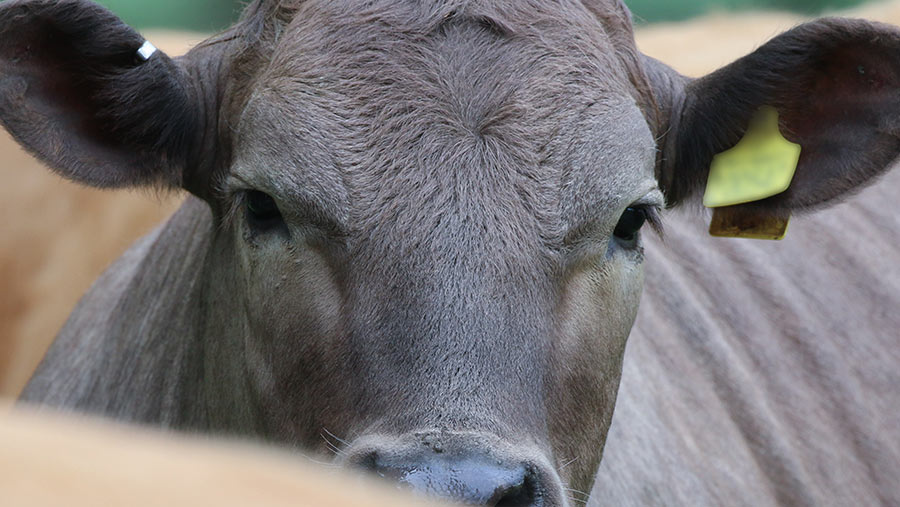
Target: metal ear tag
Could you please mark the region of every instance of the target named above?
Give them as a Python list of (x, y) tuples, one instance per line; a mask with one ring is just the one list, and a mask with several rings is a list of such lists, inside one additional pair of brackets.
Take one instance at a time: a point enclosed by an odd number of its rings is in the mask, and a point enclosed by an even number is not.
[(138, 49), (137, 54), (140, 60), (145, 62), (148, 61), (157, 50), (157, 49), (153, 44), (146, 40), (143, 45)]

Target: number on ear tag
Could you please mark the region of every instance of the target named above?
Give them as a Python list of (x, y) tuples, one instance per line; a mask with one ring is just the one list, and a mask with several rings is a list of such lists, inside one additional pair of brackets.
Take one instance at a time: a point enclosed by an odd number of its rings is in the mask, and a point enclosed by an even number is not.
[(714, 208), (709, 230), (710, 235), (717, 237), (744, 238), (762, 240), (780, 240), (784, 238), (790, 221), (790, 216), (789, 212), (768, 214), (753, 210), (745, 210), (740, 208), (724, 207), (725, 208)]
[(765, 105), (755, 114), (742, 140), (734, 147), (715, 156), (710, 167), (708, 182), (703, 202), (706, 207), (714, 208), (756, 201), (784, 192), (790, 185), (797, 167), (802, 147), (785, 139), (779, 130), (777, 109)]

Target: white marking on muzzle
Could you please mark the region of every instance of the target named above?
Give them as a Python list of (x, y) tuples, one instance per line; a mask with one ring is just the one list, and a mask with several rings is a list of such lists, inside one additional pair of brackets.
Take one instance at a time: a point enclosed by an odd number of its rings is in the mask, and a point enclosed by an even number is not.
[(158, 50), (153, 44), (146, 40), (143, 45), (138, 49), (137, 53), (139, 58), (143, 61), (149, 60), (152, 55)]

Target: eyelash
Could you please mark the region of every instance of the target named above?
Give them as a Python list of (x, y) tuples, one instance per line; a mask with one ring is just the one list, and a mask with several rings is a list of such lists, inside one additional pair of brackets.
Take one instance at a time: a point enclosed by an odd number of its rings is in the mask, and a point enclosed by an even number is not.
[(660, 236), (664, 236), (665, 231), (662, 216), (662, 210), (657, 206), (643, 206), (641, 207), (647, 211), (647, 222), (655, 233)]

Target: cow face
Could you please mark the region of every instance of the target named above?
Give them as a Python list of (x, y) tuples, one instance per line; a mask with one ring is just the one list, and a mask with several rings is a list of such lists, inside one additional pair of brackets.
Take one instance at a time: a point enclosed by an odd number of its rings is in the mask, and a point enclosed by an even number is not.
[[(308, 2), (284, 27), (247, 89), (247, 102), (234, 110), (233, 158), (217, 206), (231, 210), (222, 234), (236, 254), (228, 269), (242, 274), (231, 291), (240, 302), (232, 312), (245, 330), (255, 392), (273, 437), (326, 450), (323, 427), (350, 442), (346, 459), (401, 477), (424, 458), (448, 467), (501, 461), (501, 470), (527, 470), (528, 495), (559, 499), (558, 464), (571, 460), (565, 479), (578, 478), (575, 488), (589, 488), (612, 412), (625, 342), (636, 312), (642, 279), (640, 225), (664, 205), (654, 177), (656, 145), (623, 65), (595, 18), (582, 8), (562, 24), (556, 12), (505, 13), (422, 12), (419, 5), (395, 5), (367, 14), (382, 22), (361, 23), (334, 4)], [(446, 458), (422, 451), (425, 440), (446, 448)], [(541, 33), (515, 22), (520, 18), (548, 23)]]
[(805, 147), (792, 190), (762, 202), (735, 208), (734, 213), (779, 213), (829, 201), (885, 170), (900, 149), (890, 112), (895, 105), (897, 34), (889, 28), (858, 22), (829, 20), (800, 27), (711, 76), (692, 82), (635, 52), (625, 8), (617, 2), (576, 4), (372, 2), (353, 8), (341, 2), (253, 2), (241, 23), (178, 61), (137, 53), (144, 40), (103, 9), (84, 1), (8, 1), (0, 11), (0, 119), (17, 138), (65, 176), (96, 186), (179, 185), (205, 200), (213, 216), (201, 301), (195, 301), (200, 336), (191, 337), (205, 356), (203, 412), (208, 429), (247, 433), (325, 453), (333, 446), (337, 461), (368, 469), (419, 490), (469, 502), (496, 505), (566, 505), (569, 490), (589, 491), (612, 414), (625, 342), (637, 310), (642, 279), (640, 227), (665, 204), (685, 201), (702, 186), (711, 156), (735, 144), (756, 108), (770, 104), (782, 113), (782, 130)]

